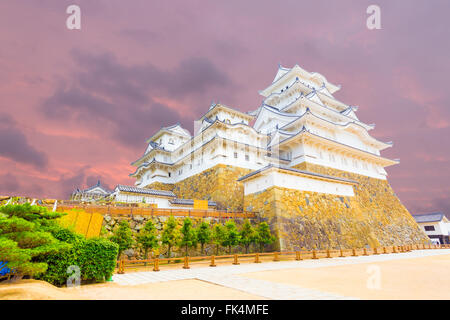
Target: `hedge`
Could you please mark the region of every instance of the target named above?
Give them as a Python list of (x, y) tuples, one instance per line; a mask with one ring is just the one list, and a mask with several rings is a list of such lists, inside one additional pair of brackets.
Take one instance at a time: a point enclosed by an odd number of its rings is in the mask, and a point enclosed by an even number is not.
[(85, 239), (71, 232), (63, 228), (59, 230), (52, 230), (55, 237), (60, 240), (68, 242), (68, 247), (57, 253), (46, 255), (42, 262), (47, 263), (48, 267), (46, 272), (37, 278), (41, 279), (56, 285), (62, 285), (66, 284), (67, 278), (71, 275), (66, 272), (70, 266), (74, 265), (80, 267), (81, 276), (80, 280), (89, 281), (96, 281), (100, 282), (108, 279), (112, 276), (116, 264), (116, 260), (118, 253), (118, 245), (106, 239), (98, 238)]

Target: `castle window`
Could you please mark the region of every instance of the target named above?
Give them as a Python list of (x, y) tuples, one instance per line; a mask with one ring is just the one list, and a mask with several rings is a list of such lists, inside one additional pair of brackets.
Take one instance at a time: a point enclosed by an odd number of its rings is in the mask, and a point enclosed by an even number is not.
[(171, 173), (169, 171), (168, 173), (168, 177), (171, 177)]
[(192, 170), (192, 164), (190, 164), (190, 170)]
[(435, 227), (433, 226), (424, 226), (425, 231), (435, 231)]
[(249, 155), (245, 155), (245, 160), (248, 161), (249, 161)]
[(238, 156), (237, 152), (234, 152), (234, 158), (238, 158)]

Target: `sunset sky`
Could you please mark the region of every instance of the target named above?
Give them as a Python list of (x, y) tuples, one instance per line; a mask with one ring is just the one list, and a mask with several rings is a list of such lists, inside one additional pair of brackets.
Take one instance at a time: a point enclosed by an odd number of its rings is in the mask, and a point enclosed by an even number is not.
[[(146, 146), (145, 140), (161, 127), (179, 122), (192, 132), (194, 120), (200, 117), (214, 100), (243, 111), (255, 110), (263, 99), (257, 92), (272, 83), (279, 63), (289, 68), (298, 63), (304, 69), (321, 73), (331, 82), (343, 86), (334, 96), (347, 104), (359, 106), (358, 116), (362, 122), (377, 124), (371, 134), (382, 141), (394, 141), (394, 147), (386, 150), (381, 154), (391, 159), (400, 158), (401, 164), (387, 168), (392, 187), (411, 213), (434, 211), (450, 212), (450, 91), (449, 87), (450, 65), (450, 4), (449, 0), (417, 1), (315, 0), (251, 1), (247, 0), (209, 1), (100, 0), (90, 1), (38, 0), (2, 0), (0, 7), (0, 194), (66, 199), (76, 187), (86, 188), (100, 179), (110, 189), (119, 183), (132, 185), (134, 180), (127, 176), (135, 169), (129, 164), (142, 155)], [(81, 6), (81, 30), (68, 30), (66, 9), (71, 3)], [(381, 6), (381, 30), (367, 30), (367, 8), (371, 3)]]

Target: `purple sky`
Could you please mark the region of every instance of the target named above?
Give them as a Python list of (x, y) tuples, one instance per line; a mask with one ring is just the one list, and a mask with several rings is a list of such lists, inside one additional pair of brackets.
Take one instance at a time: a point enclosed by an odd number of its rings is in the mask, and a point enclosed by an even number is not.
[[(363, 122), (377, 124), (371, 134), (384, 141), (394, 141), (394, 147), (385, 151), (383, 156), (401, 159), (401, 164), (387, 169), (391, 185), (411, 213), (438, 211), (450, 212), (450, 142), (450, 99), (448, 80), (450, 72), (449, 1), (365, 1), (361, 0), (271, 1), (144, 1), (102, 0), (90, 1), (38, 0), (3, 0), (0, 4), (0, 193), (39, 197), (67, 198), (74, 188), (92, 185), (100, 178), (109, 188), (118, 183), (133, 184), (128, 174), (134, 171), (130, 163), (143, 154), (146, 139), (161, 127), (179, 122), (192, 131), (194, 120), (205, 112), (212, 100), (246, 111), (255, 109), (263, 101), (257, 92), (269, 85), (275, 75), (278, 63), (290, 67), (297, 63), (306, 70), (319, 72), (333, 83), (342, 85), (342, 89), (334, 95), (339, 100), (359, 107), (358, 116)], [(82, 30), (67, 30), (65, 9), (71, 4), (79, 4), (82, 14)], [(366, 9), (371, 3), (381, 6), (381, 30), (367, 30), (366, 25)]]

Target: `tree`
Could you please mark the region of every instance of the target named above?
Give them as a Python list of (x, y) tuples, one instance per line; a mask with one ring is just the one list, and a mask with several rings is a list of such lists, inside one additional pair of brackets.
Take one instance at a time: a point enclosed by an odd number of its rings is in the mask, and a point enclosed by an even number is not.
[(155, 225), (153, 223), (150, 219), (145, 225), (143, 229), (139, 232), (136, 239), (138, 244), (142, 247), (144, 251), (144, 255), (145, 259), (148, 259), (148, 254), (149, 250), (155, 249), (159, 247), (159, 242)]
[(188, 217), (183, 220), (183, 225), (181, 229), (181, 236), (180, 243), (179, 243), (181, 247), (185, 246), (185, 256), (189, 255), (188, 254), (188, 248), (196, 246), (197, 242), (195, 229), (193, 227), (192, 220)]
[(219, 253), (219, 249), (223, 242), (225, 237), (225, 230), (224, 226), (218, 223), (214, 225), (212, 232), (212, 240), (213, 242), (216, 246), (216, 255), (220, 254)]
[(212, 233), (210, 227), (210, 226), (207, 222), (203, 221), (197, 226), (196, 232), (198, 241), (201, 245), (201, 254), (205, 253), (204, 252), (204, 248), (205, 244), (207, 244), (211, 242)]
[(55, 220), (63, 215), (62, 213), (50, 212), (44, 207), (31, 206), (29, 203), (19, 205), (6, 205), (0, 207), (0, 261), (8, 263), (2, 265), (1, 269), (8, 268), (13, 272), (16, 277), (21, 278), (24, 276), (28, 276), (32, 277), (43, 273), (48, 269), (48, 264), (38, 260), (44, 256), (52, 253), (56, 253), (65, 248), (67, 248), (67, 244), (61, 242), (52, 235), (49, 231), (49, 227), (55, 224)]
[(271, 233), (269, 226), (266, 222), (262, 222), (258, 225), (257, 230), (256, 243), (258, 243), (260, 248), (260, 252), (264, 251), (263, 250), (264, 245), (273, 243), (276, 239)]
[(255, 230), (248, 219), (245, 219), (245, 220), (241, 228), (239, 235), (240, 235), (240, 239), (239, 243), (245, 247), (245, 253), (247, 254), (249, 250), (249, 247), (251, 244), (256, 242), (257, 235)]
[(169, 258), (170, 258), (171, 252), (172, 247), (176, 245), (178, 242), (180, 238), (178, 227), (177, 223), (174, 217), (170, 216), (167, 220), (164, 226), (162, 235), (161, 240), (162, 244), (167, 245), (168, 249), (167, 253)]
[(114, 230), (113, 234), (110, 238), (109, 240), (117, 244), (118, 244), (119, 248), (118, 255), (118, 259), (119, 259), (124, 250), (130, 249), (133, 245), (134, 242), (131, 228), (127, 220), (123, 220), (119, 222), (119, 226)]
[(239, 232), (234, 221), (233, 220), (229, 220), (225, 225), (225, 235), (223, 240), (222, 243), (223, 246), (227, 246), (229, 250), (228, 249), (230, 255), (232, 246), (239, 244), (240, 239)]

